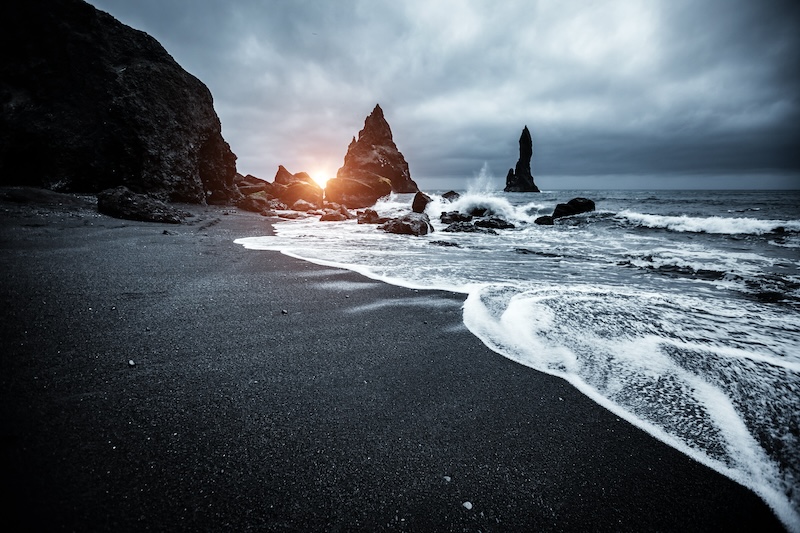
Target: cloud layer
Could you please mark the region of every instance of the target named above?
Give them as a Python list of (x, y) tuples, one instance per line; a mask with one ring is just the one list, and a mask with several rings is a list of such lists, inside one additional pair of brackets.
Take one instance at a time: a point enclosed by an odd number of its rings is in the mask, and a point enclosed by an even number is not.
[(227, 141), (239, 157), (239, 171), (271, 179), (280, 163), (296, 171), (336, 173), (349, 143), (376, 102), (381, 104), (414, 177), (423, 187), (444, 184), (443, 178), (471, 178), (485, 164), (499, 180), (516, 161), (518, 136), (526, 124), (534, 135), (534, 175), (559, 176), (627, 175), (647, 186), (652, 175), (709, 174), (727, 175), (780, 174), (782, 186), (800, 186), (800, 75), (796, 67), (800, 43), (800, 5), (795, 1), (677, 0), (529, 1), (433, 0), (319, 2), (310, 0), (237, 1), (213, 0), (89, 0), (92, 4), (158, 39), (179, 63), (210, 86)]

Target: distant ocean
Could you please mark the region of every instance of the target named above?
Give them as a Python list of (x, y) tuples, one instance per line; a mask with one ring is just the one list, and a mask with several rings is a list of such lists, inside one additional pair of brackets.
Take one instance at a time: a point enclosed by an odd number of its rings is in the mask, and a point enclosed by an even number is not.
[[(601, 405), (677, 449), (756, 491), (791, 530), (800, 531), (800, 191), (555, 191), (539, 193), (505, 193), (480, 189), (461, 192), (462, 197), (451, 205), (436, 195), (427, 209), (436, 231), (424, 237), (395, 236), (355, 222), (319, 222), (316, 217), (276, 223), (274, 236), (236, 240), (248, 248), (279, 251), (315, 263), (354, 270), (369, 277), (405, 287), (448, 290), (468, 294), (463, 311), (464, 325), (492, 350), (531, 368), (561, 377)], [(496, 235), (445, 233), (438, 217), (441, 211), (465, 211), (478, 205), (517, 225)], [(537, 226), (532, 221), (575, 196), (594, 199), (597, 211), (558, 221), (555, 226)], [(412, 195), (395, 195), (376, 204), (379, 215), (396, 216), (409, 212)]]

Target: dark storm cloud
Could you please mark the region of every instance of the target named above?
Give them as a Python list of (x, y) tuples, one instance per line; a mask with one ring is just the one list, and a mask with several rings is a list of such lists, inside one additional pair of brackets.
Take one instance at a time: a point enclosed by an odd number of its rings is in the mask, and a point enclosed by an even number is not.
[(238, 1), (92, 0), (93, 5), (156, 37), (185, 68), (203, 80), (211, 89), (227, 140), (239, 157), (239, 170), (271, 179), (279, 163), (294, 171), (334, 171), (341, 165), (346, 146), (376, 102), (380, 102), (415, 178), (471, 177), (485, 164), (500, 180), (517, 159), (517, 140), (523, 125), (528, 125), (534, 137), (534, 172), (541, 175), (571, 175), (786, 172), (796, 177), (800, 171), (800, 80), (796, 66), (800, 43), (800, 10), (796, 1), (576, 1), (560, 2), (420, 1), (392, 2)]

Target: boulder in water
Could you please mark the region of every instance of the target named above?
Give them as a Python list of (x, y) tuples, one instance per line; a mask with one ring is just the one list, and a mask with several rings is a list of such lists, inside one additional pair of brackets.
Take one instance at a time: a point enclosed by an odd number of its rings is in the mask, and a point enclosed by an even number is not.
[(578, 197), (570, 200), (566, 203), (557, 204), (551, 218), (556, 219), (571, 216), (583, 213), (590, 212), (595, 210), (595, 202), (589, 199)]
[(470, 215), (466, 215), (461, 213), (457, 211), (452, 211), (450, 212), (442, 212), (440, 216), (440, 220), (442, 223), (449, 224), (456, 222), (470, 222), (474, 218)]
[(429, 217), (424, 213), (410, 213), (406, 215), (389, 220), (378, 228), (390, 233), (414, 235), (417, 236), (425, 235), (434, 231), (430, 223)]
[(493, 215), (486, 218), (475, 221), (474, 224), (475, 226), (483, 228), (500, 229), (511, 229), (515, 228), (515, 225), (499, 217)]
[(443, 194), (442, 197), (445, 200), (452, 203), (460, 198), (460, 194), (456, 192), (451, 190)]
[(419, 190), (415, 195), (412, 204), (412, 211), (416, 213), (423, 213), (428, 204), (433, 200), (427, 195)]

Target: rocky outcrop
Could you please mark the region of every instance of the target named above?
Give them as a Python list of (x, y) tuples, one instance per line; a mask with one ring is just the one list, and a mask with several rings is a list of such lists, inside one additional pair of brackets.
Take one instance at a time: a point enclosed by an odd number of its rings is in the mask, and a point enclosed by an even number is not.
[(323, 203), (323, 189), (305, 172), (300, 172), (293, 175), (280, 164), (277, 172), (271, 187), (270, 194), (287, 205), (291, 206), (300, 200), (307, 202), (316, 207), (321, 207)]
[(180, 224), (185, 217), (185, 213), (168, 204), (147, 195), (135, 193), (123, 186), (102, 191), (97, 195), (98, 205), (98, 211), (116, 218), (141, 221)]
[(409, 193), (418, 191), (417, 185), (411, 178), (407, 162), (393, 141), (391, 130), (378, 104), (366, 119), (364, 127), (359, 133), (358, 139), (354, 138), (350, 144), (344, 159), (344, 165), (338, 170), (336, 178), (329, 180), (326, 185), (326, 199), (345, 205), (350, 208), (358, 208), (372, 206), (377, 199), (392, 192)]
[(401, 217), (392, 219), (381, 225), (378, 229), (391, 233), (412, 235), (419, 236), (434, 232), (434, 230), (430, 223), (429, 217), (423, 213), (411, 213)]
[(517, 163), (515, 169), (510, 169), (506, 179), (505, 192), (540, 192), (537, 186), (535, 185), (531, 171), (531, 161), (533, 152), (532, 147), (532, 139), (527, 126), (525, 126), (519, 139), (520, 155)]
[(221, 128), (208, 87), (178, 65), (155, 39), (122, 23), (80, 0), (27, 0), (23, 2), (4, 2), (0, 11), (0, 107), (0, 185), (31, 185), (62, 191), (95, 193), (121, 185), (136, 193), (146, 193), (159, 199), (192, 203), (227, 203), (240, 198), (234, 183), (236, 157), (221, 135)]
[(556, 219), (593, 211), (595, 210), (595, 202), (589, 199), (578, 197), (570, 200), (566, 203), (557, 204), (552, 215), (552, 219)]

